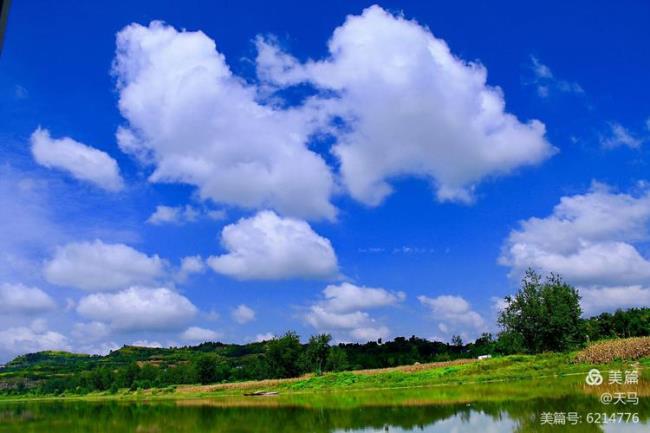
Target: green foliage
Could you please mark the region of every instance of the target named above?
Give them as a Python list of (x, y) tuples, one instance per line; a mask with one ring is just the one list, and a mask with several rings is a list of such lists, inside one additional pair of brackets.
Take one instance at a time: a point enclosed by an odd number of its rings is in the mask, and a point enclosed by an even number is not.
[(196, 364), (196, 368), (197, 380), (202, 384), (207, 384), (216, 382), (217, 378), (217, 366), (215, 357), (210, 355), (203, 355), (197, 360)]
[(349, 368), (349, 364), (346, 351), (340, 347), (331, 347), (328, 354), (326, 364), (326, 370), (331, 371), (336, 371), (336, 372), (345, 370)]
[(298, 336), (294, 331), (288, 331), (285, 335), (279, 338), (275, 338), (267, 343), (266, 358), (269, 366), (269, 370), (271, 377), (278, 378), (297, 377), (301, 372), (299, 362), (303, 349)]
[(612, 314), (606, 312), (585, 320), (585, 330), (590, 341), (594, 341), (611, 338), (624, 338), (650, 336), (650, 308), (634, 308), (626, 310), (618, 310)]
[(332, 337), (328, 334), (320, 334), (318, 335), (311, 336), (304, 352), (304, 369), (312, 371), (319, 375), (322, 374), (330, 349), (329, 344)]
[(576, 289), (563, 281), (558, 275), (552, 274), (542, 282), (541, 276), (529, 268), (522, 281), (522, 286), (514, 297), (506, 297), (506, 306), (500, 314), (498, 321), (504, 331), (503, 338), (529, 353), (538, 353), (546, 351), (564, 351), (576, 348), (584, 342), (584, 334), (581, 317), (580, 297)]

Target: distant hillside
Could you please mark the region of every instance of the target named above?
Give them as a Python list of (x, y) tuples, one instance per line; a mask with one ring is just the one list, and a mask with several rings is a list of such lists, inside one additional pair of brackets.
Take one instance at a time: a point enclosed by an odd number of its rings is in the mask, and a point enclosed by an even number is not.
[(61, 351), (41, 351), (43, 352), (32, 353), (19, 356), (7, 363), (1, 371), (5, 372), (9, 372), (27, 369), (36, 369), (42, 371), (64, 371), (68, 368), (76, 368), (81, 365), (87, 365), (95, 359), (100, 357), (84, 354), (79, 354)]
[(148, 364), (164, 368), (194, 361), (199, 355), (208, 353), (231, 360), (264, 353), (264, 343), (252, 343), (244, 345), (230, 344), (225, 344), (217, 342), (207, 342), (194, 346), (167, 348), (155, 348), (132, 346), (125, 346), (104, 356), (72, 353), (63, 351), (45, 351), (27, 354), (19, 356), (7, 363), (0, 371), (6, 375), (18, 374), (35, 378), (55, 374), (59, 375), (98, 368), (118, 369), (135, 362), (140, 366)]

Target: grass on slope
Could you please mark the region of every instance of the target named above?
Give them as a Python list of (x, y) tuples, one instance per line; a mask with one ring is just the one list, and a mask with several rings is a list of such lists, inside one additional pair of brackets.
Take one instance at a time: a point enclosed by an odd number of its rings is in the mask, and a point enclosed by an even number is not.
[[(575, 376), (582, 380), (581, 374), (586, 373), (590, 368), (597, 366), (603, 369), (621, 369), (630, 364), (622, 361), (617, 361), (606, 364), (578, 363), (573, 362), (574, 355), (568, 354), (543, 354), (541, 355), (515, 355), (474, 362), (409, 372), (400, 370), (370, 374), (360, 374), (356, 372), (341, 372), (288, 381), (279, 381), (273, 385), (264, 387), (264, 390), (284, 392), (331, 390), (398, 388), (449, 385), (456, 385), (537, 379), (558, 376)], [(232, 391), (232, 388), (221, 388), (217, 385), (209, 390), (216, 393)], [(241, 384), (240, 390), (260, 388), (253, 383)], [(650, 367), (650, 358), (646, 358), (641, 361), (641, 366)]]

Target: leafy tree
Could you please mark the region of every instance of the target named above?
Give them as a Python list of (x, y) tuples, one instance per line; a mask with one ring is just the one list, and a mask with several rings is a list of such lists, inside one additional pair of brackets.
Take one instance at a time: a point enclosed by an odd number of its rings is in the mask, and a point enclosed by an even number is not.
[(195, 367), (198, 381), (202, 384), (206, 384), (213, 383), (217, 381), (217, 366), (216, 361), (214, 357), (210, 355), (203, 355), (197, 359)]
[(141, 368), (138, 375), (138, 379), (148, 381), (152, 383), (156, 381), (158, 377), (159, 373), (159, 368), (158, 368), (151, 364), (144, 364)]
[(605, 312), (585, 320), (585, 329), (590, 341), (594, 341), (602, 339), (620, 337), (618, 338), (647, 336), (650, 335), (650, 308), (633, 308), (626, 310), (618, 310), (613, 314)]
[(458, 335), (453, 335), (451, 339), (451, 342), (452, 346), (458, 347), (462, 347), (463, 346), (463, 342), (461, 337)]
[(140, 368), (136, 362), (130, 362), (126, 369), (122, 369), (118, 375), (117, 381), (120, 388), (131, 388), (133, 384), (138, 377), (139, 376)]
[(325, 366), (330, 347), (329, 346), (332, 337), (328, 334), (320, 334), (318, 335), (311, 336), (304, 352), (305, 364), (306, 369), (313, 371), (317, 374), (321, 375)]
[(266, 357), (269, 367), (270, 376), (282, 378), (298, 376), (301, 372), (299, 365), (302, 349), (298, 335), (293, 331), (288, 331), (285, 335), (279, 338), (275, 338), (268, 342), (266, 350)]
[(584, 341), (584, 335), (581, 319), (580, 297), (576, 289), (563, 281), (560, 276), (552, 274), (543, 281), (540, 275), (530, 268), (522, 280), (521, 289), (512, 297), (505, 297), (506, 306), (499, 315), (498, 322), (503, 330), (501, 338), (516, 346), (520, 345), (523, 350), (530, 353), (537, 353), (545, 351), (565, 351), (575, 348)]
[(326, 365), (326, 370), (331, 371), (341, 371), (345, 370), (349, 368), (349, 364), (346, 351), (343, 348), (335, 346), (330, 348), (327, 358)]

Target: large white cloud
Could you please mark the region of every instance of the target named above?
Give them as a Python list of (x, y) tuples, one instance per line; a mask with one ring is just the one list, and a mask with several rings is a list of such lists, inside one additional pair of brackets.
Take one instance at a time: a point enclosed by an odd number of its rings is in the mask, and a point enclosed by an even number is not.
[(20, 284), (12, 284), (4, 283), (0, 285), (0, 313), (5, 314), (31, 314), (40, 313), (52, 310), (56, 307), (54, 300), (46, 293), (41, 289), (34, 287), (30, 287)]
[(581, 304), (586, 314), (596, 314), (605, 311), (611, 311), (617, 308), (644, 307), (650, 306), (650, 288), (636, 285), (630, 286), (592, 287), (586, 287), (580, 288), (580, 293), (582, 297)]
[(54, 257), (45, 264), (44, 272), (47, 281), (53, 284), (93, 291), (112, 290), (122, 289), (135, 284), (151, 284), (165, 273), (165, 262), (156, 255), (149, 256), (124, 244), (109, 244), (96, 239), (92, 242), (80, 242), (70, 243), (56, 249)]
[(68, 339), (63, 335), (57, 332), (45, 329), (40, 323), (36, 326), (26, 327), (25, 326), (11, 327), (0, 331), (0, 356), (4, 359), (21, 354), (30, 353), (46, 350), (70, 350), (70, 345)]
[(562, 197), (549, 216), (542, 218), (533, 217), (520, 223), (520, 227), (512, 231), (506, 240), (500, 260), (502, 264), (512, 267), (516, 276), (529, 266), (547, 272), (558, 272), (571, 281), (585, 285), (612, 285), (650, 283), (650, 262), (636, 249), (635, 244), (647, 240), (650, 217), (650, 191), (644, 191), (638, 195), (634, 195), (614, 192), (604, 185), (595, 183), (588, 193)]
[(306, 222), (291, 218), (283, 218), (271, 211), (263, 211), (250, 218), (244, 218), (223, 228), (221, 242), (228, 251), (226, 255), (208, 257), (208, 263), (214, 271), (243, 280), (255, 279), (324, 278), (335, 276), (338, 269), (336, 256), (329, 240), (315, 233)]
[(132, 287), (120, 292), (91, 294), (81, 299), (77, 307), (77, 312), (82, 316), (91, 320), (109, 324), (114, 329), (120, 331), (161, 331), (182, 329), (197, 313), (197, 308), (185, 297), (167, 288), (154, 288)]
[(349, 338), (360, 341), (376, 340), (380, 338), (387, 338), (390, 332), (386, 326), (378, 325), (366, 310), (394, 305), (404, 300), (406, 295), (402, 292), (391, 292), (381, 288), (372, 288), (355, 285), (347, 282), (339, 285), (329, 285), (323, 291), (324, 299), (312, 305), (305, 316), (306, 322), (316, 329), (322, 331), (343, 333), (344, 338)]
[(329, 285), (322, 291), (326, 300), (322, 303), (329, 311), (338, 312), (350, 311), (357, 309), (364, 309), (381, 307), (395, 304), (404, 300), (406, 296), (404, 292), (390, 292), (382, 288), (374, 288), (359, 286), (346, 282), (336, 285)]
[(368, 313), (360, 311), (344, 312), (333, 312), (321, 305), (313, 305), (310, 309), (306, 317), (307, 322), (315, 328), (327, 330), (336, 329), (349, 329), (361, 327), (369, 323), (371, 319)]
[(500, 263), (510, 267), (512, 276), (517, 277), (527, 268), (531, 267), (546, 273), (557, 272), (571, 283), (578, 286), (583, 297), (583, 306), (588, 313), (638, 305), (647, 305), (648, 289), (643, 287), (650, 287), (650, 262), (639, 248), (647, 242), (650, 234), (648, 227), (650, 220), (650, 190), (642, 189), (636, 194), (619, 193), (602, 184), (594, 183), (588, 193), (562, 197), (549, 216), (541, 218), (534, 217), (521, 222), (519, 227), (510, 233), (503, 246)]
[(430, 309), (433, 317), (438, 323), (438, 327), (439, 331), (448, 336), (453, 334), (460, 335), (467, 340), (477, 337), (481, 333), (487, 331), (487, 326), (485, 321), (481, 315), (472, 309), (470, 304), (463, 297), (452, 295), (441, 295), (433, 298), (422, 295), (418, 297), (419, 302)]
[(427, 177), (435, 186), (439, 200), (471, 201), (473, 186), (487, 176), (500, 175), (522, 166), (539, 163), (554, 153), (554, 148), (545, 140), (545, 126), (536, 119), (524, 124), (505, 110), (505, 101), (501, 89), (486, 84), (487, 70), (480, 64), (465, 61), (454, 56), (445, 42), (433, 36), (429, 30), (415, 22), (390, 14), (378, 6), (371, 6), (359, 16), (349, 16), (343, 25), (335, 30), (328, 44), (330, 57), (321, 61), (309, 61), (303, 64), (279, 49), (273, 41), (258, 39), (258, 75), (267, 82), (282, 87), (305, 82), (337, 94), (332, 98), (309, 102), (323, 112), (340, 116), (347, 124), (342, 128), (331, 128), (338, 141), (332, 150), (340, 160), (342, 178), (351, 195), (362, 202), (372, 205), (380, 203), (391, 191), (390, 179), (401, 176)]
[(90, 182), (110, 191), (118, 191), (123, 188), (123, 181), (120, 175), (117, 162), (106, 153), (67, 137), (59, 139), (53, 139), (48, 130), (39, 128), (33, 132), (31, 139), (31, 148), (33, 156), (38, 163), (46, 167), (60, 169), (68, 172), (77, 179)]
[(336, 209), (328, 201), (334, 185), (332, 176), (324, 160), (305, 146), (316, 125), (311, 111), (303, 109), (277, 109), (257, 102), (257, 91), (231, 72), (222, 54), (218, 52), (213, 41), (202, 32), (180, 32), (159, 22), (153, 22), (147, 27), (133, 23), (118, 33), (114, 72), (117, 78), (119, 94), (119, 108), (128, 124), (118, 130), (117, 137), (121, 149), (153, 164), (155, 168), (149, 180), (157, 182), (181, 182), (197, 186), (202, 197), (248, 208), (273, 208), (284, 214), (313, 218), (334, 218)]

